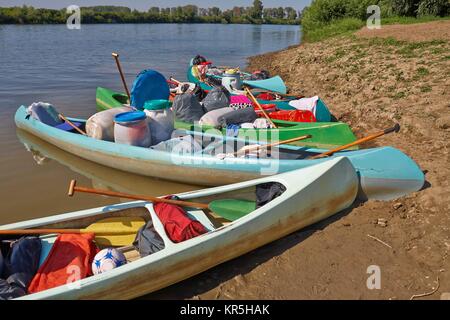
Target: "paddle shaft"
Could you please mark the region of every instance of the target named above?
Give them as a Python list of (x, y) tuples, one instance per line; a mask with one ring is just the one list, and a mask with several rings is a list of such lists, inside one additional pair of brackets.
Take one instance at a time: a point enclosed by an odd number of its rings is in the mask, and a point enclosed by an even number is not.
[(64, 116), (62, 114), (58, 114), (59, 118), (67, 123), (77, 131), (81, 134), (86, 136), (87, 135), (86, 132), (85, 132), (79, 128)]
[(269, 148), (283, 144), (287, 144), (298, 141), (307, 139), (312, 137), (312, 135), (305, 135), (303, 136), (286, 140), (273, 143), (264, 145), (261, 146), (261, 145), (254, 146), (253, 148), (249, 148), (243, 151), (238, 151), (233, 154), (234, 155), (238, 155), (239, 153), (253, 151), (253, 150), (257, 150)]
[(277, 126), (275, 124), (257, 100), (248, 88), (245, 88), (245, 91), (247, 95), (252, 101), (255, 105), (256, 104), (266, 118), (272, 126), (273, 128), (277, 128)]
[(168, 82), (171, 81), (176, 84), (178, 85), (182, 83), (183, 82), (181, 82), (177, 80), (172, 77), (170, 77)]
[(106, 190), (100, 190), (83, 187), (76, 186), (76, 181), (72, 180), (70, 184), (69, 189), (68, 195), (72, 197), (75, 191), (79, 192), (95, 194), (108, 196), (115, 197), (126, 198), (135, 200), (139, 200), (148, 201), (156, 203), (166, 203), (180, 206), (184, 207), (188, 207), (202, 209), (209, 209), (208, 204), (191, 202), (178, 200), (166, 199), (156, 197), (140, 195), (134, 195), (123, 193)]
[(309, 159), (316, 159), (325, 157), (330, 156), (337, 152), (344, 150), (356, 145), (373, 140), (381, 136), (394, 132), (398, 133), (400, 129), (400, 125), (398, 123), (393, 127), (371, 135), (348, 144), (337, 148), (312, 157)]
[(15, 235), (19, 234), (24, 235), (28, 235), (51, 234), (74, 234), (93, 233), (97, 235), (101, 235), (105, 234), (109, 235), (113, 234), (114, 235), (120, 235), (129, 234), (129, 232), (117, 231), (119, 232), (109, 231), (102, 232), (94, 231), (96, 232), (83, 229), (17, 229), (13, 230), (0, 230), (0, 235)]
[(116, 62), (117, 67), (119, 71), (122, 82), (129, 100), (131, 102), (130, 92), (129, 91), (126, 82), (121, 66), (119, 59), (119, 55), (116, 53), (112, 53), (112, 55), (114, 58)]

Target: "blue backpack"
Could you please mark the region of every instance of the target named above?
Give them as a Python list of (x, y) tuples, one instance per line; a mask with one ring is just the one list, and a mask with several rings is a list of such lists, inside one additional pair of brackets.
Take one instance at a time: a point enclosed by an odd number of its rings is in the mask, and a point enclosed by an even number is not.
[(152, 100), (169, 100), (170, 91), (169, 87), (165, 78), (162, 74), (154, 70), (150, 70), (145, 70), (138, 74), (133, 84), (131, 92), (131, 106), (141, 110), (143, 109), (145, 102)]

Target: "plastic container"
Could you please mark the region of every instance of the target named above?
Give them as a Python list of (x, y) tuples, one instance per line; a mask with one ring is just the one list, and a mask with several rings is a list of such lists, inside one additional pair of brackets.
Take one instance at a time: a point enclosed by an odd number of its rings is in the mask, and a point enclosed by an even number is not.
[(230, 73), (225, 72), (222, 76), (222, 85), (229, 90), (231, 89), (238, 90), (242, 90), (242, 85), (243, 85), (240, 72)]
[(86, 123), (86, 132), (88, 136), (99, 140), (110, 141), (114, 141), (114, 117), (118, 114), (132, 111), (133, 109), (129, 107), (120, 107), (118, 108), (114, 108), (99, 112), (90, 117)]
[(114, 126), (114, 139), (116, 143), (142, 147), (146, 147), (146, 148), (151, 146), (151, 135), (149, 127), (147, 123), (147, 117), (145, 113), (141, 111), (133, 111), (117, 114), (114, 118), (115, 125)]
[(144, 105), (144, 111), (147, 116), (147, 121), (150, 129), (152, 145), (160, 144), (159, 143), (170, 139), (171, 135), (174, 130), (174, 112), (170, 109), (171, 103), (167, 100), (153, 100), (151, 101), (147, 101)]

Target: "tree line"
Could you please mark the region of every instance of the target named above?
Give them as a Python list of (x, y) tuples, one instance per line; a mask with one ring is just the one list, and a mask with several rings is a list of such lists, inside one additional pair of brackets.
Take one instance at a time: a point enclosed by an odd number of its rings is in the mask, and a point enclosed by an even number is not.
[[(152, 7), (147, 11), (140, 11), (121, 6), (103, 6), (81, 7), (81, 22), (89, 24), (92, 23), (223, 23), (236, 24), (240, 23), (247, 24), (300, 24), (300, 13), (291, 7), (265, 8), (261, 0), (255, 0), (252, 7), (235, 7), (231, 9), (222, 10), (217, 7), (205, 8), (201, 8), (195, 5), (188, 5), (168, 8)], [(61, 24), (66, 23), (67, 19), (70, 15), (65, 9), (58, 10), (52, 9), (36, 8), (29, 6), (24, 6), (20, 7), (0, 7), (0, 24)]]

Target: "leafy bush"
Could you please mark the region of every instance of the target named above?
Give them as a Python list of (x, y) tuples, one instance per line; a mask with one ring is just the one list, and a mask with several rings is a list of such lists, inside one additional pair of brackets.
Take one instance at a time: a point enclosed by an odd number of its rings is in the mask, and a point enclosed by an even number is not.
[(417, 13), (418, 13), (418, 16), (442, 16), (440, 17), (446, 16), (450, 14), (450, 1), (448, 0), (423, 0), (419, 5)]
[(393, 10), (394, 13), (400, 16), (416, 16), (417, 12), (417, 10), (421, 1), (422, 0), (392, 0), (392, 4)]
[[(358, 28), (364, 25), (368, 16), (367, 9), (370, 5), (378, 5), (381, 10), (381, 16), (383, 24), (387, 22), (394, 23), (397, 21), (407, 23), (411, 23), (417, 17), (425, 18), (430, 21), (434, 19), (428, 16), (448, 16), (450, 13), (450, 0), (313, 0), (310, 6), (303, 10), (301, 22), (303, 29), (304, 39), (310, 41), (318, 40), (330, 36), (349, 31), (353, 28)], [(409, 16), (412, 20), (407, 19)]]

